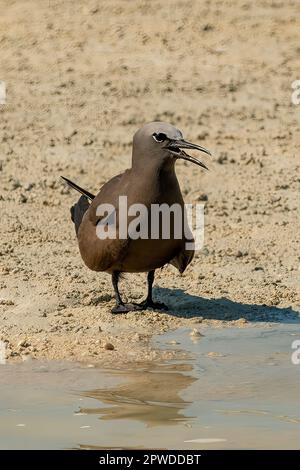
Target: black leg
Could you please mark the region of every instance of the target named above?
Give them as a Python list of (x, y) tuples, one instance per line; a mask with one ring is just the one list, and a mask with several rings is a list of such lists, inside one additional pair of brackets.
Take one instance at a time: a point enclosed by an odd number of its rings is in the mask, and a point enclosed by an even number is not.
[(152, 302), (152, 290), (155, 274), (155, 270), (151, 270), (153, 271), (148, 272), (147, 279), (148, 288), (148, 292), (147, 296), (146, 301)]
[(145, 309), (149, 308), (157, 310), (168, 310), (168, 308), (165, 304), (157, 302), (154, 302), (152, 298), (152, 290), (155, 274), (155, 270), (153, 270), (148, 272), (147, 280), (148, 286), (148, 291), (146, 300), (139, 304), (143, 309)]
[(123, 302), (119, 291), (118, 284), (120, 276), (120, 272), (115, 270), (112, 274), (112, 282), (114, 290), (116, 302), (116, 306), (112, 308), (112, 313), (126, 313), (130, 311), (138, 310), (142, 310), (140, 306), (135, 304), (126, 304)]
[(114, 271), (112, 275), (112, 282), (114, 290), (116, 301), (117, 304), (123, 304), (120, 294), (119, 290), (118, 285), (120, 274), (120, 272), (118, 271)]

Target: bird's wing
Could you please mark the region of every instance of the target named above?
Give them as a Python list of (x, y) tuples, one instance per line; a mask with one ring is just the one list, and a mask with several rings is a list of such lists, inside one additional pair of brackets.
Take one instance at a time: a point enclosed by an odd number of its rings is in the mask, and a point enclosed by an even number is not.
[[(119, 239), (119, 216), (119, 200), (120, 190), (122, 187), (122, 193), (126, 195), (127, 175), (128, 170), (124, 173), (116, 176), (106, 183), (94, 199), (85, 213), (78, 231), (78, 241), (81, 254), (84, 261), (89, 268), (98, 271), (109, 271), (113, 269), (117, 269), (117, 266), (121, 264), (123, 259), (126, 254), (130, 240), (127, 238), (123, 239)], [(103, 213), (99, 215), (98, 209), (101, 204), (111, 204), (115, 209), (114, 215), (116, 223), (116, 238), (109, 238), (101, 239), (97, 233), (98, 223), (106, 217)]]

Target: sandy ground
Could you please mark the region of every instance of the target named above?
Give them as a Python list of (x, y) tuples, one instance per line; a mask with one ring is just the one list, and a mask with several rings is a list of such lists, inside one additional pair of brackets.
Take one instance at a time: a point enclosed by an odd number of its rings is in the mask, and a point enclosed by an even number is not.
[[(201, 329), (207, 325), (248, 327), (258, 322), (297, 321), (300, 307), (299, 194), (300, 107), (291, 103), (291, 83), (299, 77), (300, 11), (298, 2), (270, 0), (252, 2), (245, 0), (229, 1), (77, 1), (0, 0), (0, 77), (7, 85), (7, 104), (0, 106), (0, 203), (1, 219), (0, 338), (6, 341), (9, 359), (16, 360), (28, 357), (84, 360), (105, 363), (155, 359), (159, 353), (148, 344), (151, 335), (179, 326)], [(69, 217), (69, 208), (78, 195), (65, 187), (59, 177), (63, 174), (95, 193), (106, 180), (130, 166), (132, 134), (144, 123), (153, 120), (165, 120), (179, 127), (186, 138), (213, 150), (214, 161), (206, 161), (212, 171), (206, 172), (192, 165), (177, 163), (177, 172), (186, 202), (205, 201), (205, 245), (182, 277), (171, 266), (157, 272), (155, 296), (170, 306), (168, 314), (148, 311), (115, 317), (109, 312), (114, 302), (109, 275), (92, 273), (84, 265), (79, 255), (73, 227)], [(121, 287), (129, 299), (140, 300), (145, 294), (145, 275), (127, 275)], [(113, 343), (114, 350), (104, 349), (107, 342)]]

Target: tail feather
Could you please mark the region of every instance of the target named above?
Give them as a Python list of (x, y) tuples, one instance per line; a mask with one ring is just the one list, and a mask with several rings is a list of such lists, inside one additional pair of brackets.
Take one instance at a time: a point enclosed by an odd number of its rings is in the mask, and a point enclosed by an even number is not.
[(76, 184), (70, 180), (62, 176), (60, 177), (72, 188), (76, 190), (89, 199), (92, 200), (95, 198), (95, 195), (94, 195), (86, 190), (80, 187)]

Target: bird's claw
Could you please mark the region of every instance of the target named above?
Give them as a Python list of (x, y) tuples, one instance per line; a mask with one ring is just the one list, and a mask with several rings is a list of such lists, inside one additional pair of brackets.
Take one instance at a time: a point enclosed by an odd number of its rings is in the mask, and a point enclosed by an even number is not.
[(139, 304), (129, 303), (127, 304), (117, 304), (116, 306), (112, 308), (111, 312), (114, 314), (123, 314), (132, 311), (142, 310), (142, 309)]
[(151, 309), (152, 310), (158, 310), (167, 311), (168, 307), (163, 303), (157, 302), (155, 302), (151, 299), (147, 299), (139, 303), (118, 303), (112, 308), (111, 312), (114, 314), (123, 314), (127, 313), (131, 311), (138, 311)]

